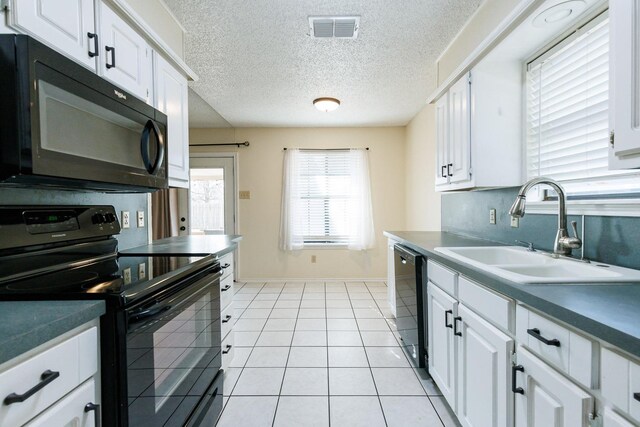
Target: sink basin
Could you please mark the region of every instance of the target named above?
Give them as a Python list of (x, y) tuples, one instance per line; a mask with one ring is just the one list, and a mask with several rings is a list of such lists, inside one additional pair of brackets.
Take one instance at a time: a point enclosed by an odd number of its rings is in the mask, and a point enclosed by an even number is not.
[(636, 270), (600, 263), (585, 263), (563, 258), (555, 258), (546, 253), (538, 252), (532, 252), (520, 247), (502, 246), (498, 247), (470, 247), (448, 248), (435, 248), (436, 251), (459, 261), (466, 263), (493, 274), (518, 283), (590, 283), (613, 282), (640, 282), (640, 270)]

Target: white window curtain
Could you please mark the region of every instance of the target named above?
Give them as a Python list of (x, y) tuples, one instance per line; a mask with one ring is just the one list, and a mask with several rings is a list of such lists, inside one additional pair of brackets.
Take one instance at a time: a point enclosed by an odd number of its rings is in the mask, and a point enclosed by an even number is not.
[(365, 250), (375, 247), (375, 235), (372, 210), (368, 158), (367, 151), (363, 149), (341, 150), (308, 150), (290, 149), (285, 152), (283, 183), (280, 237), (280, 248), (284, 250), (298, 250), (304, 247), (321, 244), (346, 246), (352, 250)]

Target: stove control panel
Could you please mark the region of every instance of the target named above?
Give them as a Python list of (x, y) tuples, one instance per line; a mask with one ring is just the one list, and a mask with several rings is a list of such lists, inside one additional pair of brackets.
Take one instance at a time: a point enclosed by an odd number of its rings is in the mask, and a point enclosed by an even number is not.
[(112, 206), (4, 206), (0, 208), (0, 250), (7, 249), (82, 239), (88, 239), (114, 235), (120, 233), (120, 227), (115, 210)]

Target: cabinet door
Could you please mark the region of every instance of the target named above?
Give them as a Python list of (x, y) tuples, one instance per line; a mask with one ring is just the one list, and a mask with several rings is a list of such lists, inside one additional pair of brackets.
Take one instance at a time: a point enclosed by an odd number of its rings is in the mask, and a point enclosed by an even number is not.
[(459, 420), (463, 426), (474, 427), (509, 427), (513, 425), (513, 394), (510, 388), (510, 380), (511, 356), (514, 345), (512, 339), (472, 312), (462, 304), (458, 304), (458, 315), (462, 319), (457, 326), (462, 334), (458, 341), (457, 362), (457, 413)]
[(635, 425), (628, 421), (618, 414), (614, 412), (611, 408), (606, 408), (604, 412), (603, 421), (603, 427), (635, 427)]
[(447, 172), (450, 183), (456, 183), (470, 180), (470, 110), (469, 106), (470, 90), (469, 77), (465, 75), (449, 89), (449, 157), (447, 165)]
[(151, 104), (152, 100), (151, 88), (152, 82), (152, 61), (151, 50), (144, 39), (109, 7), (103, 2), (99, 2), (100, 15), (100, 39), (101, 47), (98, 69), (101, 75), (127, 91)]
[[(96, 388), (94, 380), (92, 378), (74, 390), (62, 399), (54, 404), (25, 426), (26, 427), (72, 426), (77, 427), (92, 427), (96, 426), (96, 417), (100, 417), (99, 408), (85, 412), (85, 406), (89, 403), (96, 404)], [(95, 411), (98, 411), (97, 415)]]
[(96, 41), (94, 15), (94, 0), (25, 0), (13, 1), (9, 16), (9, 25), (21, 32), (32, 35), (39, 40), (78, 62), (95, 72), (96, 68), (95, 54), (99, 52), (99, 47)]
[(457, 312), (457, 302), (434, 284), (429, 281), (427, 289), (428, 296), (427, 298), (428, 334), (429, 362), (429, 372), (451, 407), (455, 411), (456, 404), (455, 381), (455, 345), (453, 331), (453, 320)]
[(640, 44), (633, 41), (638, 39), (640, 32), (640, 7), (637, 1), (621, 0), (610, 0), (610, 77), (611, 81), (610, 90), (610, 129), (615, 132), (615, 145), (610, 147), (610, 167), (615, 169), (640, 167), (640, 68), (638, 64), (640, 57)]
[(555, 370), (522, 347), (518, 347), (517, 354), (518, 363), (525, 371), (516, 373), (517, 386), (522, 387), (524, 394), (515, 394), (516, 427), (546, 427), (550, 426), (565, 427), (589, 427), (589, 415), (593, 410), (594, 406), (593, 397), (588, 394)]
[(188, 90), (187, 79), (170, 65), (166, 60), (156, 53), (154, 56), (155, 86), (154, 90), (156, 103), (156, 108), (165, 113), (168, 119), (167, 135), (169, 174), (169, 186), (189, 188), (189, 160), (188, 137)]
[(394, 316), (397, 316), (396, 309), (396, 300), (395, 273), (394, 246), (396, 243), (396, 241), (389, 239), (388, 242), (388, 267), (387, 282), (388, 298), (389, 308)]
[(435, 185), (438, 186), (443, 185), (448, 183), (447, 168), (449, 154), (448, 153), (449, 147), (448, 140), (449, 130), (448, 119), (449, 113), (448, 108), (448, 94), (444, 94), (435, 104), (436, 114), (436, 168)]

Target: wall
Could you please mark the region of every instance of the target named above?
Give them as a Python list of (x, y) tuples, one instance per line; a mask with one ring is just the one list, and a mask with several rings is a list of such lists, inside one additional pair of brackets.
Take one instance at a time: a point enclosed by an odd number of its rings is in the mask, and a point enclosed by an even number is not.
[[(386, 274), (387, 258), (386, 239), (382, 234), (382, 230), (405, 229), (405, 172), (405, 127), (381, 127), (377, 128), (269, 128), (247, 129), (190, 129), (190, 144), (238, 141), (250, 141), (251, 147), (237, 149), (233, 147), (225, 151), (237, 151), (239, 159), (239, 190), (251, 191), (251, 200), (239, 200), (239, 234), (244, 235), (239, 247), (239, 278), (243, 280), (255, 279), (336, 278), (384, 278)], [(364, 252), (341, 249), (320, 249), (285, 252), (278, 249), (282, 181), (283, 147), (314, 148), (347, 148), (369, 147), (373, 211), (377, 242), (375, 249)], [(190, 147), (192, 152), (223, 151), (223, 148)], [(317, 255), (317, 263), (311, 264), (311, 255)]]
[(113, 205), (120, 216), (122, 209), (130, 212), (132, 220), (132, 228), (124, 230), (117, 237), (120, 250), (147, 244), (147, 228), (136, 228), (134, 219), (136, 210), (145, 210), (145, 218), (149, 219), (147, 208), (147, 194), (123, 194), (101, 193), (28, 188), (0, 188), (0, 206), (13, 205), (51, 205), (55, 206), (64, 205)]
[(521, 0), (485, 0), (480, 6), (443, 53), (437, 61), (437, 74), (438, 85), (442, 84), (469, 55), (512, 11)]
[(435, 119), (435, 105), (426, 105), (411, 121), (406, 128), (405, 170), (406, 206), (405, 229), (421, 231), (432, 231), (440, 229), (440, 193), (436, 193), (434, 189), (435, 183), (435, 160), (436, 152)]
[(162, 0), (126, 0), (131, 7), (158, 35), (178, 56), (184, 59), (184, 29)]
[[(515, 240), (532, 242), (536, 248), (552, 251), (557, 227), (557, 215), (528, 214), (520, 219), (519, 228), (511, 228), (508, 211), (518, 192), (518, 187), (494, 190), (453, 193), (442, 195), (442, 230), (491, 240), (508, 244), (515, 244)], [(622, 217), (584, 216), (585, 232), (583, 238), (585, 258), (626, 267), (640, 269), (640, 218)], [(491, 225), (488, 220), (490, 208), (496, 208), (497, 224)], [(577, 221), (579, 234), (582, 223), (582, 216), (569, 216), (568, 221)], [(580, 250), (574, 250), (574, 255), (580, 256)]]

